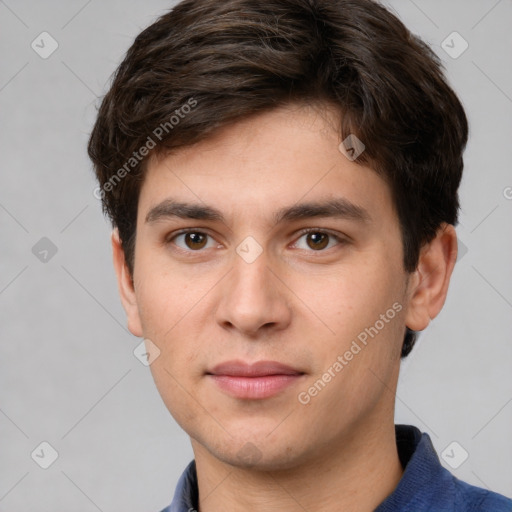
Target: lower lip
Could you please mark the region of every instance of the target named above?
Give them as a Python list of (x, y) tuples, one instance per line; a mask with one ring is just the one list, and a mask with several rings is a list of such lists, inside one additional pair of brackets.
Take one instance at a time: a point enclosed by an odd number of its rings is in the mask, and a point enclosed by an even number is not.
[(303, 375), (299, 374), (287, 375), (282, 374), (278, 375), (270, 375), (258, 377), (250, 377), (219, 375), (209, 375), (222, 390), (235, 397), (245, 399), (261, 399), (268, 398), (277, 394), (289, 386), (297, 382)]

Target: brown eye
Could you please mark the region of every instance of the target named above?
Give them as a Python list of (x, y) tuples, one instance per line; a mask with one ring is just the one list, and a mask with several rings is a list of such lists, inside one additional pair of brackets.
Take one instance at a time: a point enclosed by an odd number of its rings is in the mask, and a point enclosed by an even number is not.
[(211, 236), (206, 233), (197, 231), (183, 231), (168, 239), (168, 243), (172, 243), (184, 251), (193, 252), (201, 251), (203, 249), (213, 247), (215, 246), (215, 242)]
[(324, 252), (325, 249), (330, 249), (337, 245), (344, 246), (345, 240), (341, 237), (329, 232), (316, 229), (310, 229), (303, 231), (296, 243), (294, 244), (296, 248), (302, 249), (311, 252)]
[(193, 233), (185, 233), (185, 244), (191, 249), (202, 249), (206, 244), (207, 236), (201, 233), (197, 233), (191, 232)]
[(323, 249), (328, 245), (329, 241), (329, 235), (325, 233), (317, 232), (307, 233), (306, 237), (307, 243), (310, 248), (315, 250), (319, 250)]

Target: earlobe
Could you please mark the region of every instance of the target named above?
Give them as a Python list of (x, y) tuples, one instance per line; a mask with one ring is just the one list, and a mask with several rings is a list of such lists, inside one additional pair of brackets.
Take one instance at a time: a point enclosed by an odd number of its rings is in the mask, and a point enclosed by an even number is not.
[(112, 231), (111, 239), (113, 254), (113, 262), (117, 278), (118, 285), (118, 289), (123, 307), (126, 313), (128, 328), (132, 334), (138, 337), (143, 337), (142, 329), (138, 307), (133, 281), (125, 260), (124, 252), (117, 228)]
[(406, 317), (406, 326), (416, 331), (424, 330), (432, 319), (436, 317), (444, 305), (452, 272), (456, 261), (457, 253), (457, 239), (455, 229), (451, 224), (443, 224), (438, 230), (435, 238), (421, 249), (417, 269), (411, 277), (409, 284), (409, 302)]

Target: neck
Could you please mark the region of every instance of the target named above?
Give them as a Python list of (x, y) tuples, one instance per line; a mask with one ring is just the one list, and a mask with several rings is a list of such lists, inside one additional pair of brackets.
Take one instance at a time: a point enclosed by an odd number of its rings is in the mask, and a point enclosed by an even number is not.
[(373, 421), (353, 429), (357, 434), (346, 436), (335, 445), (330, 445), (316, 452), (315, 456), (297, 466), (286, 470), (266, 471), (236, 467), (225, 463), (214, 457), (203, 447), (193, 440), (200, 499), (199, 512), (224, 512), (234, 510), (245, 510), (251, 512), (262, 512), (271, 509), (286, 512), (307, 511), (337, 512), (341, 510), (346, 511), (371, 512), (395, 489), (403, 473), (396, 446), (394, 425), (392, 419), (386, 424)]

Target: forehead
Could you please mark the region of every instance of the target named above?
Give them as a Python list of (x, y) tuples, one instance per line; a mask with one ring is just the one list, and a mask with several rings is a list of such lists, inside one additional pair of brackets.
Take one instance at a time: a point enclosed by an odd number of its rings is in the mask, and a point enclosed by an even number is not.
[(210, 216), (220, 215), (224, 222), (229, 215), (235, 216), (245, 211), (266, 219), (270, 223), (286, 217), (291, 207), (328, 201), (342, 203), (346, 212), (359, 217), (377, 217), (385, 211), (392, 213), (393, 208), (389, 186), (373, 169), (350, 160), (340, 149), (339, 118), (335, 111), (327, 107), (322, 110), (304, 106), (288, 106), (245, 119), (220, 129), (203, 141), (151, 160), (148, 165), (139, 200), (139, 220), (146, 220), (150, 211), (163, 202), (202, 205), (211, 207)]

